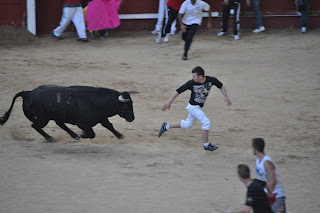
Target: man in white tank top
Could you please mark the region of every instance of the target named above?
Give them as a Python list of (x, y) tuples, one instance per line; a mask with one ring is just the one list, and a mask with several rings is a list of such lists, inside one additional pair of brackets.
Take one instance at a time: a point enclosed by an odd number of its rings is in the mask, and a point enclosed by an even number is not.
[(285, 192), (279, 173), (279, 171), (276, 165), (264, 152), (264, 145), (265, 147), (264, 139), (260, 138), (254, 138), (252, 140), (253, 154), (257, 156), (256, 163), (256, 169), (257, 179), (260, 180), (267, 182), (271, 184), (273, 188), (273, 194), (275, 194), (276, 200), (276, 202), (272, 205), (272, 209), (274, 213), (279, 213), (277, 212), (286, 213), (285, 196), (286, 198)]

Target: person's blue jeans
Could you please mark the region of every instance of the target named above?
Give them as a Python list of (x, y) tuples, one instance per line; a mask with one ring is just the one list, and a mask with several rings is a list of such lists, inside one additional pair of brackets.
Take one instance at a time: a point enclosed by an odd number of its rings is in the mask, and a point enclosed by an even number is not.
[(254, 10), (255, 15), (256, 19), (256, 28), (258, 29), (263, 26), (262, 21), (260, 10), (259, 4), (259, 0), (252, 0), (251, 3)]

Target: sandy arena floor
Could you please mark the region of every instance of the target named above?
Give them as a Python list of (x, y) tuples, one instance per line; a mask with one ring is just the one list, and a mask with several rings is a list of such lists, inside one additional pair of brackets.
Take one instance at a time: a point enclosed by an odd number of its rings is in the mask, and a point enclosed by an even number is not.
[[(23, 114), (20, 97), (16, 102), (13, 112), (8, 122), (0, 128), (0, 213), (137, 213), (205, 213), (220, 212), (224, 209), (239, 209), (244, 202), (246, 189), (236, 176), (236, 166), (240, 163), (248, 164), (255, 179), (255, 160), (251, 148), (251, 138), (262, 137), (266, 140), (266, 153), (278, 164), (287, 194), (287, 205), (289, 213), (315, 213), (320, 211), (320, 155), (320, 53), (319, 30), (313, 30), (306, 34), (300, 34), (298, 29), (270, 30), (260, 34), (254, 34), (249, 31), (242, 31), (240, 40), (235, 42), (230, 34), (221, 38), (216, 36), (217, 30), (199, 31), (191, 48), (188, 61), (181, 61), (183, 43), (179, 35), (172, 36), (169, 43), (155, 44), (156, 37), (148, 32), (113, 32), (103, 41), (91, 39), (89, 43), (76, 43), (76, 33), (65, 33), (65, 39), (59, 41), (49, 36), (35, 37), (22, 30), (14, 31), (2, 26), (0, 44), (0, 117), (9, 108), (14, 95), (23, 90), (31, 90), (42, 84), (75, 85), (86, 85), (112, 88), (120, 91), (137, 90), (140, 94), (132, 95), (136, 120), (130, 124), (118, 116), (110, 119), (117, 130), (127, 136), (121, 141), (100, 125), (94, 127), (97, 137), (93, 139), (76, 142), (53, 122), (43, 129), (56, 139), (56, 143), (44, 143), (44, 138), (31, 127), (31, 123)], [(219, 89), (213, 88), (203, 110), (211, 120), (210, 142), (220, 147), (216, 152), (203, 151), (199, 122), (190, 130), (173, 129), (167, 132), (159, 139), (157, 135), (162, 122), (175, 122), (187, 117), (186, 107), (190, 92), (182, 93), (173, 103), (170, 111), (161, 112), (163, 105), (177, 88), (191, 78), (191, 70), (198, 65), (202, 66), (208, 75), (215, 76), (224, 83), (233, 105), (228, 108)], [(82, 132), (76, 127), (70, 125), (78, 133)]]

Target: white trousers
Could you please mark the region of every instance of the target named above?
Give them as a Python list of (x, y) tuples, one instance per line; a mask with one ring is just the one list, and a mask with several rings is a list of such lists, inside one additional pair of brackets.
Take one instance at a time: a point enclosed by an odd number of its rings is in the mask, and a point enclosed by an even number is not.
[(187, 129), (192, 127), (196, 120), (198, 120), (201, 122), (202, 126), (202, 130), (209, 130), (210, 128), (210, 122), (209, 118), (205, 115), (200, 106), (188, 104), (189, 105), (185, 108), (187, 109), (189, 113), (187, 119), (181, 121), (181, 128), (183, 128)]
[(86, 32), (85, 21), (84, 22), (83, 8), (81, 7), (64, 7), (62, 17), (59, 26), (53, 30), (53, 33), (57, 36), (61, 36), (64, 31), (70, 23), (72, 21), (74, 24), (76, 28), (79, 38), (87, 38)]
[[(155, 26), (155, 30), (163, 31), (162, 30), (163, 25), (164, 17), (166, 22), (167, 22), (168, 18), (168, 14), (166, 2), (168, 1), (166, 0), (159, 0), (158, 16), (156, 25)], [(171, 33), (175, 32), (176, 30), (176, 19), (172, 24), (171, 29)]]

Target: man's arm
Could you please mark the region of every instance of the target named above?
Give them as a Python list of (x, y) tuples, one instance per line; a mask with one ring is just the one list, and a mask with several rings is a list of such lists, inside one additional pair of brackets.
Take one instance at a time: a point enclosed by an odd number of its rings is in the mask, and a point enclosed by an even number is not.
[(207, 28), (210, 29), (212, 28), (212, 20), (211, 22), (212, 18), (211, 12), (212, 14), (211, 6), (210, 9), (208, 11), (208, 17)]
[(184, 14), (179, 13), (178, 15), (178, 19), (180, 24), (180, 28), (183, 33), (187, 32), (186, 31), (186, 26), (183, 24), (182, 19), (182, 15)]
[(170, 99), (169, 98), (168, 102), (165, 103), (162, 109), (162, 111), (166, 111), (164, 110), (168, 109), (170, 110), (171, 105), (174, 100), (179, 94), (176, 90), (172, 95)]
[(250, 213), (252, 208), (249, 206), (245, 206), (243, 209), (235, 211), (228, 210), (224, 210), (223, 213)]
[(224, 86), (223, 85), (220, 89), (220, 90), (224, 97), (226, 102), (228, 103), (228, 106), (232, 105), (231, 101), (230, 101), (228, 96), (227, 93), (227, 92)]
[(273, 191), (276, 185), (276, 181), (275, 168), (274, 164), (270, 161), (265, 161), (264, 165), (268, 180), (272, 187), (272, 191)]

